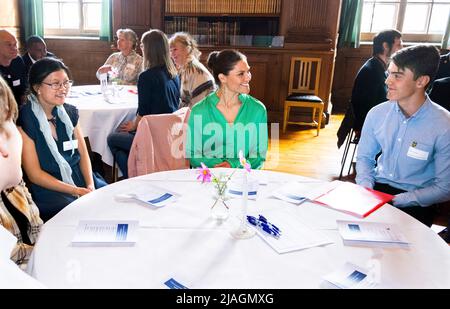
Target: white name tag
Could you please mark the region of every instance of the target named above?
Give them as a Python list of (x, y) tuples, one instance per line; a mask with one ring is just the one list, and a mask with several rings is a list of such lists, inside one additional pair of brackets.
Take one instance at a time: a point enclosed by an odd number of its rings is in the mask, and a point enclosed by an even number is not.
[(75, 139), (75, 140), (63, 142), (63, 150), (66, 151), (76, 149), (78, 149), (78, 140)]
[(135, 68), (135, 65), (133, 64), (127, 64), (126, 68), (132, 70), (136, 69)]
[(19, 86), (21, 85), (20, 78), (19, 80), (15, 80), (13, 81), (13, 85), (14, 87)]
[(429, 155), (429, 152), (423, 151), (418, 149), (414, 147), (409, 147), (409, 149), (407, 155), (409, 157), (420, 160), (427, 160)]

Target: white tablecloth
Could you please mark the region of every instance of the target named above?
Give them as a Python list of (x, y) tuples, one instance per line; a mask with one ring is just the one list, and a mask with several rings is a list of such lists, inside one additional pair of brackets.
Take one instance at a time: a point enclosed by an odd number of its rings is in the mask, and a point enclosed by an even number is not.
[(102, 156), (102, 160), (107, 164), (112, 166), (113, 162), (113, 158), (110, 150), (107, 144), (107, 137), (110, 133), (115, 132), (118, 127), (121, 123), (135, 118), (138, 104), (138, 99), (135, 86), (118, 86), (119, 92), (119, 97), (117, 103), (112, 104), (105, 101), (100, 89), (100, 85), (89, 85), (87, 86), (78, 86), (72, 87), (70, 96), (66, 99), (66, 103), (72, 104), (78, 108), (80, 117), (80, 123), (84, 136), (89, 138), (92, 151), (98, 153)]
[[(409, 250), (392, 248), (388, 249), (344, 246), (337, 230), (336, 219), (353, 220), (357, 218), (311, 203), (304, 203), (298, 206), (269, 197), (272, 191), (290, 181), (316, 182), (314, 180), (288, 174), (264, 171), (252, 171), (253, 175), (266, 178), (269, 182), (267, 186), (260, 186), (257, 200), (248, 201), (248, 213), (264, 213), (270, 210), (288, 211), (293, 213), (311, 228), (326, 234), (334, 243), (327, 245), (283, 254), (279, 254), (258, 236), (245, 240), (236, 240), (230, 236), (228, 224), (240, 210), (241, 200), (230, 200), (231, 218), (222, 225), (210, 218), (210, 207), (213, 202), (208, 186), (196, 181), (196, 170), (181, 170), (147, 175), (115, 183), (78, 199), (45, 224), (35, 248), (30, 271), (35, 278), (51, 288), (165, 288), (163, 283), (172, 278), (191, 288), (314, 288), (323, 287), (322, 277), (338, 269), (348, 262), (364, 267), (374, 264), (379, 269), (381, 282), (395, 288), (450, 288), (450, 247), (428, 228), (399, 210), (387, 204), (364, 220), (398, 224), (411, 244)], [(76, 227), (80, 219), (123, 219), (140, 220), (139, 241), (133, 247), (72, 247), (71, 242)], [(134, 189), (154, 185), (179, 193), (181, 197), (174, 203), (158, 209), (152, 209), (134, 202), (118, 202), (114, 197)]]

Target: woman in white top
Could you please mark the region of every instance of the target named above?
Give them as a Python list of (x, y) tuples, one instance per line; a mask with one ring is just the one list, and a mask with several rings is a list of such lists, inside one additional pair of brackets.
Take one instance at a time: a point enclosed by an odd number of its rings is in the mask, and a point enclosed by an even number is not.
[(139, 74), (142, 72), (142, 66), (143, 58), (135, 52), (138, 40), (136, 33), (130, 29), (119, 29), (117, 32), (117, 48), (119, 52), (114, 53), (109, 56), (104, 65), (97, 70), (97, 78), (100, 78), (100, 74), (109, 73), (113, 79), (118, 81), (119, 84), (130, 85), (136, 85)]
[(213, 76), (203, 64), (199, 60), (201, 53), (198, 49), (196, 41), (187, 33), (181, 32), (177, 32), (169, 39), (171, 56), (177, 67), (181, 78), (181, 102), (180, 107), (191, 107), (200, 101), (205, 97), (216, 89)]

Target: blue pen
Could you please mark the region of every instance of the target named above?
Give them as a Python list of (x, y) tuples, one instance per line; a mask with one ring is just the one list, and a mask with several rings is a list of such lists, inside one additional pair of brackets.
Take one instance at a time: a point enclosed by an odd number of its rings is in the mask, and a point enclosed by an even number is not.
[(259, 217), (259, 221), (269, 225), (272, 228), (278, 232), (281, 233), (280, 229), (272, 223), (269, 223), (265, 217), (260, 214)]
[(264, 216), (260, 215), (259, 214), (259, 219), (254, 218), (256, 217), (251, 216), (247, 216), (247, 221), (251, 224), (260, 229), (266, 233), (276, 238), (280, 238), (278, 237), (282, 234), (281, 233), (280, 229), (274, 225), (268, 222), (266, 218)]

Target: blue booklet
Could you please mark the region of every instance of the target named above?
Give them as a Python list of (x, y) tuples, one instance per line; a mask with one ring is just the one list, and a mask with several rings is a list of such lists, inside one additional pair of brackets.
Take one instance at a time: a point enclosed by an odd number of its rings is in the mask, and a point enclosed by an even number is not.
[(133, 246), (137, 240), (137, 231), (139, 226), (139, 222), (135, 220), (123, 220), (118, 221), (114, 220), (81, 220), (79, 223), (72, 241), (72, 246)]

